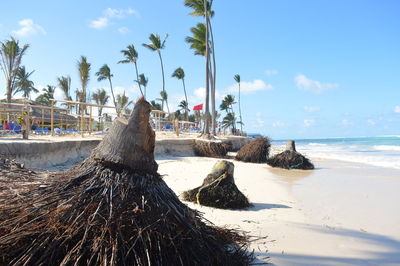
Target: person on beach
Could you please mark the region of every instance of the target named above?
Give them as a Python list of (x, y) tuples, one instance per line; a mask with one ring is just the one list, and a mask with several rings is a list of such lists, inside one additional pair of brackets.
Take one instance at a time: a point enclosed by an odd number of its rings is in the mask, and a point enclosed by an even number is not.
[(179, 119), (176, 117), (174, 121), (174, 125), (177, 138), (178, 136), (179, 138)]

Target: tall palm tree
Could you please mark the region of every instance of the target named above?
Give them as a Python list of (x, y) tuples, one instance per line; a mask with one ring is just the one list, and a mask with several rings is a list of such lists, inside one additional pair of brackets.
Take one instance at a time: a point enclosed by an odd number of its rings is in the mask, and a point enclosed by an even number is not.
[[(204, 47), (205, 45), (204, 53), (206, 60), (206, 102), (205, 112), (206, 122), (206, 131), (208, 132), (208, 122), (209, 109), (207, 108), (208, 104), (209, 96), (208, 98), (210, 86), (211, 88), (211, 125), (212, 135), (215, 135), (216, 121), (215, 113), (216, 113), (215, 107), (216, 79), (216, 63), (215, 58), (214, 39), (212, 31), (211, 19), (214, 15), (214, 11), (212, 9), (211, 11), (213, 0), (185, 0), (185, 6), (192, 8), (190, 15), (195, 16), (200, 16), (204, 18), (204, 34), (202, 39), (204, 39)], [(211, 55), (212, 57), (212, 64), (211, 61)]]
[(143, 73), (139, 75), (139, 79), (137, 80), (138, 84), (144, 87), (144, 96), (146, 99), (146, 90), (148, 82), (148, 79)]
[(241, 129), (241, 134), (243, 131), (243, 124), (241, 112), (241, 78), (239, 74), (236, 74), (234, 77), (234, 79), (238, 84), (239, 91), (238, 96), (239, 113), (239, 117), (240, 121), (239, 121)]
[(178, 107), (185, 112), (185, 118), (187, 122), (188, 120), (188, 112), (190, 111), (189, 108), (187, 101), (183, 100), (179, 103)]
[[(173, 72), (172, 77), (174, 77), (178, 79), (178, 80), (182, 80), (183, 87), (184, 91), (186, 104), (188, 105), (188, 100), (186, 91), (185, 82), (185, 74), (184, 70), (180, 67)], [(186, 108), (185, 111), (185, 119), (188, 120), (188, 108)]]
[[(107, 104), (109, 97), (104, 89), (97, 89), (97, 91), (92, 94), (92, 99), (97, 105), (101, 105), (102, 106)], [(98, 112), (99, 122), (101, 125), (102, 121), (101, 122), (103, 107), (98, 107)]]
[(139, 78), (137, 64), (138, 57), (138, 53), (135, 48), (134, 45), (128, 45), (127, 48), (127, 50), (121, 50), (121, 53), (125, 56), (125, 60), (121, 60), (117, 63), (134, 63), (135, 67), (136, 75), (136, 80), (138, 83), (139, 88), (142, 95), (143, 96), (144, 96), (143, 92), (141, 88), (141, 84), (138, 82)]
[(1, 47), (0, 48), (0, 67), (3, 72), (6, 84), (6, 88), (7, 102), (11, 103), (12, 94), (15, 87), (15, 83), (17, 75), (18, 70), (22, 61), (22, 58), (26, 52), (29, 47), (29, 44), (26, 44), (21, 47), (19, 45), (19, 41), (12, 38), (0, 43)]
[[(91, 65), (87, 60), (86, 56), (81, 56), (80, 61), (77, 62), (78, 69), (80, 81), (81, 83), (81, 90), (77, 94), (79, 102), (87, 103), (87, 86), (90, 79), (90, 75)], [(80, 112), (85, 111), (86, 113), (86, 108), (80, 105), (79, 110)]]
[[(161, 40), (159, 34), (150, 34), (149, 39), (150, 39), (150, 43), (146, 44), (145, 43), (142, 45), (152, 51), (156, 51), (158, 53), (160, 61), (162, 73), (163, 88), (163, 92), (165, 92), (166, 94), (165, 85), (165, 79), (163, 62), (161, 54), (161, 50), (165, 48), (165, 43), (168, 37), (168, 34), (165, 35), (164, 40)], [(166, 102), (168, 113), (170, 113), (168, 102), (167, 100)]]
[(34, 72), (35, 71), (29, 72), (26, 71), (25, 66), (21, 66), (23, 67), (19, 67), (17, 72), (15, 86), (14, 94), (19, 93), (17, 92), (22, 92), (24, 98), (30, 98), (30, 93), (33, 92), (37, 93), (38, 91), (34, 86), (34, 82), (29, 79), (30, 77)]
[(127, 109), (132, 103), (133, 105), (133, 101), (129, 101), (129, 97), (125, 95), (125, 90), (122, 95), (120, 94), (117, 95), (116, 98), (117, 103), (119, 111), (120, 110), (125, 112), (123, 113), (127, 113)]
[[(109, 81), (111, 93), (112, 95), (114, 106), (117, 107), (116, 99), (115, 98), (113, 89), (112, 80), (113, 74), (111, 74), (111, 71), (108, 65), (106, 64), (104, 64), (95, 75), (99, 78), (96, 79), (99, 81), (105, 80), (107, 79)], [(117, 109), (117, 114), (119, 114), (118, 111)]]

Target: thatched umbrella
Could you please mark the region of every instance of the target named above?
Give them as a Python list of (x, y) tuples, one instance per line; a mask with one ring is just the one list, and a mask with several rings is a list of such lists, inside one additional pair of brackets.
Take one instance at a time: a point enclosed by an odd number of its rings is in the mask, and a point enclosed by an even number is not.
[(185, 192), (182, 194), (182, 198), (188, 201), (195, 202), (201, 205), (225, 209), (238, 209), (250, 207), (251, 205), (246, 197), (239, 190), (235, 184), (233, 176), (234, 169), (234, 165), (232, 162), (221, 160), (215, 164), (210, 174), (203, 180), (203, 184), (201, 186)]
[(256, 163), (265, 163), (269, 154), (269, 150), (271, 145), (269, 139), (264, 137), (258, 137), (242, 147), (237, 154), (235, 158), (236, 160), (240, 161)]
[(150, 104), (142, 98), (136, 104), (129, 121), (115, 120), (111, 130), (83, 163), (65, 172), (58, 173), (61, 178), (44, 188), (37, 188), (24, 193), (20, 199), (0, 200), (0, 206), (9, 206), (0, 210), (0, 265), (247, 265), (253, 258), (242, 246), (246, 240), (245, 236), (233, 231), (212, 226), (206, 223), (199, 212), (191, 209), (182, 203), (157, 172), (158, 166), (154, 159), (155, 135), (149, 123)]
[(194, 152), (196, 156), (207, 157), (212, 157), (221, 158), (225, 157), (232, 147), (232, 143), (230, 142), (213, 141), (201, 140), (196, 140), (194, 146)]
[(287, 169), (298, 169), (309, 170), (314, 169), (314, 165), (311, 163), (309, 159), (297, 152), (295, 146), (295, 142), (293, 141), (288, 141), (286, 146), (286, 150), (283, 152), (276, 155), (269, 159), (267, 163), (271, 166), (273, 167), (277, 167)]

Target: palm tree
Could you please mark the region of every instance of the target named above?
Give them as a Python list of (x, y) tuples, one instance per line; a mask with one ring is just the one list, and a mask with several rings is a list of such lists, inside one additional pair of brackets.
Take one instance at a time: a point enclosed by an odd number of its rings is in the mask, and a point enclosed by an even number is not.
[(70, 94), (71, 86), (71, 80), (70, 76), (65, 77), (63, 76), (59, 77), (58, 76), (57, 80), (59, 88), (64, 92), (65, 98), (63, 99), (67, 100), (72, 101), (72, 98)]
[(238, 97), (239, 101), (238, 99), (239, 111), (239, 117), (240, 121), (238, 123), (240, 124), (241, 130), (241, 134), (243, 131), (243, 124), (241, 112), (241, 85), (240, 87), (241, 83), (241, 78), (239, 74), (237, 74), (234, 76), (234, 80), (238, 83), (239, 92), (238, 96), (240, 97)]
[[(168, 37), (168, 34), (165, 35), (164, 40), (161, 40), (159, 34), (150, 34), (149, 39), (150, 39), (150, 43), (148, 44), (144, 44), (142, 45), (152, 51), (156, 51), (158, 53), (161, 65), (162, 74), (163, 88), (163, 92), (167, 93), (166, 92), (165, 87), (165, 83), (164, 68), (161, 54), (161, 50), (165, 48), (165, 43)], [(168, 105), (168, 101), (166, 101), (166, 102), (168, 113), (170, 113), (169, 107)]]
[(187, 101), (183, 100), (182, 100), (178, 106), (179, 107), (185, 112), (185, 118), (187, 122), (188, 120), (188, 111), (190, 111), (188, 105)]
[(163, 112), (164, 108), (163, 110), (164, 106), (164, 102), (167, 102), (168, 100), (168, 95), (166, 91), (161, 91), (160, 94), (161, 98), (159, 98), (155, 99), (161, 101), (161, 109)]
[(189, 36), (185, 38), (185, 41), (190, 44), (190, 48), (194, 50), (194, 54), (197, 55), (205, 56), (206, 54), (206, 39), (205, 41), (206, 33), (206, 27), (204, 23), (199, 23), (195, 26), (197, 27), (192, 27), (190, 30), (192, 34), (192, 37)]
[[(173, 72), (172, 77), (174, 77), (178, 79), (178, 80), (182, 80), (183, 87), (184, 91), (186, 104), (188, 105), (188, 100), (186, 91), (185, 82), (185, 74), (184, 70), (180, 67)], [(185, 119), (188, 120), (188, 109), (189, 108), (185, 109)]]
[(119, 110), (124, 111), (122, 112), (127, 113), (127, 110), (130, 105), (133, 104), (133, 101), (129, 101), (129, 97), (125, 95), (125, 90), (122, 95), (118, 94), (116, 97), (117, 105)]
[(146, 99), (146, 90), (148, 82), (148, 79), (143, 73), (139, 75), (139, 79), (137, 80), (138, 84), (144, 87), (144, 96)]
[(14, 94), (19, 93), (17, 92), (22, 92), (24, 98), (30, 98), (30, 93), (33, 92), (37, 93), (38, 91), (34, 86), (34, 82), (29, 79), (30, 77), (34, 72), (35, 71), (29, 72), (26, 71), (25, 66), (21, 66), (23, 67), (19, 67), (17, 72), (15, 85), (15, 89)]
[(161, 112), (162, 108), (161, 105), (154, 100), (153, 99), (150, 103), (152, 107), (153, 110), (160, 110)]
[(0, 53), (0, 68), (2, 69), (5, 79), (6, 84), (6, 88), (7, 102), (11, 103), (12, 94), (15, 87), (15, 83), (17, 75), (18, 70), (22, 61), (22, 58), (26, 52), (29, 47), (29, 44), (26, 44), (21, 47), (19, 45), (19, 41), (12, 38), (11, 39), (0, 43), (1, 44)]
[(51, 99), (55, 98), (54, 97), (55, 87), (50, 85), (47, 85), (47, 87), (42, 89), (42, 90), (44, 93), (38, 96), (38, 97), (34, 100), (40, 104), (47, 106), (51, 106)]
[[(113, 77), (113, 74), (111, 74), (111, 71), (108, 65), (106, 64), (104, 64), (95, 75), (99, 78), (96, 79), (99, 81), (105, 80), (107, 79), (109, 81), (111, 93), (112, 95), (114, 106), (117, 107), (116, 99), (115, 99), (112, 82), (111, 78)], [(118, 110), (116, 110), (118, 115), (120, 115), (119, 114)]]
[(234, 113), (229, 113), (223, 118), (222, 125), (224, 129), (225, 129), (229, 127), (230, 127), (234, 130), (235, 128), (236, 118)]
[[(81, 85), (81, 90), (77, 94), (79, 102), (81, 102), (86, 103), (87, 99), (87, 86), (90, 79), (90, 75), (91, 65), (92, 64), (88, 63), (87, 59), (85, 56), (81, 56), (81, 59), (77, 63), (79, 74)], [(87, 109), (80, 105), (79, 107), (79, 111), (81, 112), (83, 111), (87, 111), (85, 110)]]
[[(102, 106), (107, 104), (109, 97), (104, 89), (97, 89), (97, 91), (96, 92), (92, 94), (92, 100), (95, 101), (96, 104)], [(98, 107), (98, 113), (99, 121), (100, 125), (102, 123), (101, 119), (102, 117), (102, 113), (103, 107)]]
[(127, 48), (127, 50), (121, 50), (121, 52), (125, 57), (125, 59), (118, 62), (119, 63), (134, 63), (135, 67), (136, 75), (137, 79), (136, 80), (138, 83), (139, 88), (142, 95), (143, 96), (144, 96), (143, 92), (141, 88), (141, 84), (138, 82), (139, 78), (137, 64), (138, 57), (138, 53), (135, 48), (134, 45), (128, 45)]
[[(208, 98), (210, 86), (211, 86), (211, 114), (212, 118), (211, 123), (212, 135), (215, 135), (216, 121), (215, 113), (216, 73), (216, 67), (215, 54), (213, 33), (212, 32), (211, 17), (213, 17), (214, 13), (211, 9), (213, 0), (185, 0), (185, 6), (189, 7), (193, 10), (189, 15), (196, 16), (200, 16), (204, 17), (204, 22), (203, 26), (198, 24), (199, 34), (202, 33), (202, 37), (197, 40), (204, 40), (204, 45), (203, 51), (206, 58), (206, 105), (205, 109), (206, 125), (204, 133), (208, 134), (208, 120), (209, 110), (208, 106), (209, 96)], [(200, 44), (198, 48), (203, 47)], [(212, 56), (212, 65), (211, 60), (210, 56)], [(194, 48), (192, 44), (191, 48)]]

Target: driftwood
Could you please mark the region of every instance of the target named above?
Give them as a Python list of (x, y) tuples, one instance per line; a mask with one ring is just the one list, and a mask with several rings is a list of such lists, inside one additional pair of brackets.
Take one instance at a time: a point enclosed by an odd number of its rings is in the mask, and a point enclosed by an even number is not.
[(229, 150), (231, 149), (232, 145), (231, 143), (227, 142), (226, 143), (222, 142), (210, 141), (206, 141), (196, 140), (194, 147), (194, 152), (196, 156), (222, 158), (226, 156)]
[(236, 160), (240, 161), (256, 163), (263, 163), (267, 162), (268, 154), (269, 156), (270, 143), (269, 139), (264, 137), (258, 137), (242, 147), (239, 151), (235, 157)]
[(215, 164), (210, 174), (203, 180), (203, 184), (200, 186), (191, 190), (187, 191), (182, 194), (182, 198), (187, 201), (195, 202), (201, 205), (226, 209), (238, 209), (250, 207), (251, 205), (246, 197), (239, 190), (235, 184), (233, 176), (234, 168), (234, 163), (222, 160)]
[(286, 145), (286, 149), (284, 152), (277, 154), (269, 159), (268, 160), (267, 162), (270, 166), (275, 167), (287, 169), (297, 169), (310, 170), (314, 169), (314, 166), (309, 159), (304, 156), (296, 151), (295, 145), (295, 141), (288, 141)]
[(154, 159), (154, 134), (149, 125), (150, 104), (142, 98), (136, 104), (129, 121), (115, 120), (112, 128), (88, 159), (67, 171), (56, 174), (55, 181), (42, 188), (35, 188), (25, 192), (17, 199), (0, 199), (0, 206), (8, 206), (0, 209), (0, 265), (248, 265), (254, 256), (246, 250), (247, 237), (241, 233), (233, 230), (215, 227), (206, 222), (200, 213), (183, 204), (157, 173), (157, 164)]

